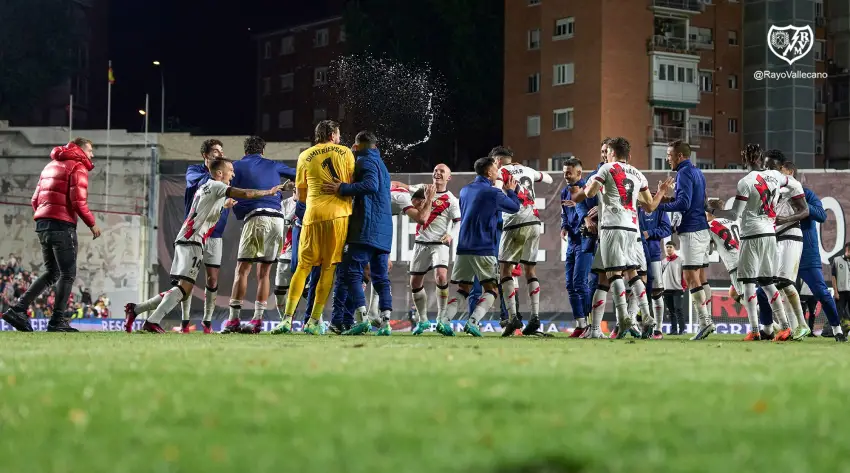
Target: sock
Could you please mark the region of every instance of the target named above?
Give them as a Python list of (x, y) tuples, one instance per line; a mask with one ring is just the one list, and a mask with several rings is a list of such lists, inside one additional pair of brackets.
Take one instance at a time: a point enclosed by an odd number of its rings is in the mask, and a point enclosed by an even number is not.
[(205, 290), (204, 306), (203, 321), (209, 322), (212, 318), (214, 312), (217, 294), (217, 287), (214, 288), (206, 287)]
[(275, 295), (276, 303), (276, 307), (281, 320), (285, 319), (285, 310), (287, 299), (286, 293), (278, 294), (277, 292)]
[(783, 289), (777, 289), (780, 293), (780, 298), (782, 302), (784, 311), (789, 322), (790, 327), (792, 331), (796, 331), (798, 324), (798, 319), (793, 315), (794, 311), (787, 297), (786, 297)]
[(709, 311), (710, 309), (710, 305), (713, 299), (713, 294), (712, 289), (709, 283), (705, 283), (702, 287), (705, 293), (705, 298), (706, 298), (705, 302), (706, 310)]
[(136, 315), (139, 315), (149, 311), (153, 310), (160, 304), (164, 297), (165, 293), (160, 293), (155, 296), (151, 298), (144, 302), (140, 303), (135, 306), (135, 311)]
[(175, 307), (179, 304), (181, 300), (185, 295), (179, 286), (175, 286), (175, 287), (166, 292), (161, 302), (155, 311), (147, 320), (151, 323), (159, 324), (164, 317)]
[(389, 325), (392, 313), (392, 311), (390, 310), (383, 310), (385, 311), (381, 311), (380, 322), (381, 320), (381, 328), (383, 328)]
[(357, 323), (370, 322), (370, 317), (367, 309), (364, 305), (355, 309), (354, 314), (354, 318)]
[(774, 319), (778, 321), (783, 331), (784, 330), (790, 328), (790, 326), (784, 309), (780, 292), (776, 289), (775, 285), (772, 284), (761, 287), (767, 296), (774, 315)]
[(532, 318), (539, 318), (540, 294), (540, 286), (538, 278), (532, 278), (527, 281), (530, 300), (530, 309)]
[(231, 321), (240, 319), (240, 314), (242, 306), (242, 301), (240, 300), (231, 299), (229, 305), (229, 314), (228, 321)]
[(436, 289), (437, 297), (437, 304), (438, 314), (442, 312), (446, 306), (448, 299), (449, 295), (448, 284), (442, 286), (438, 285)]
[(808, 326), (800, 299), (799, 293), (794, 285), (789, 285), (783, 289), (784, 297), (788, 307), (790, 307), (790, 312), (786, 312), (790, 319), (797, 321), (797, 325), (800, 325), (804, 327)]
[(375, 289), (373, 285), (371, 288), (371, 293), (370, 302), (368, 310), (369, 316), (372, 320), (377, 320), (379, 317), (379, 294)]
[(841, 334), (843, 333), (842, 329), (840, 325), (836, 326), (833, 326), (832, 328), (835, 335)]
[(701, 286), (690, 290), (690, 292), (692, 299), (692, 305), (698, 316), (700, 322), (700, 326), (705, 326), (711, 323), (712, 321), (708, 313), (706, 305), (706, 299), (705, 292)]
[(492, 306), (494, 302), (498, 297), (498, 294), (494, 291), (487, 290), (482, 295), (477, 304), (473, 313), (469, 318), (469, 322), (477, 326), (480, 320), (485, 316)]
[(629, 317), (625, 283), (621, 276), (613, 276), (615, 277), (609, 278), (613, 301), (616, 309), (618, 322), (623, 323)]
[(744, 291), (743, 304), (746, 309), (749, 322), (751, 326), (750, 332), (758, 332), (759, 328), (758, 309), (758, 304), (756, 290), (756, 285), (753, 283), (744, 283)]
[(586, 318), (582, 317), (580, 317), (575, 319), (576, 323), (576, 327), (582, 329), (586, 327), (587, 327), (587, 322)]
[(306, 281), (312, 271), (311, 267), (303, 265), (298, 265), (295, 272), (291, 278), (284, 311), (284, 316), (292, 316), (295, 312), (303, 293), (306, 294), (305, 287)]
[(633, 319), (636, 317), (639, 309), (638, 299), (635, 297), (635, 293), (632, 289), (632, 282), (630, 281), (625, 284), (625, 288), (627, 301), (627, 312), (629, 316)]
[(325, 304), (333, 287), (335, 272), (333, 267), (323, 267), (321, 273), (317, 286), (316, 285), (315, 299), (312, 311), (311, 318), (318, 321), (322, 316)]
[(652, 296), (653, 311), (655, 315), (657, 325), (656, 330), (661, 330), (661, 324), (663, 324), (665, 306), (664, 308), (664, 301), (662, 295), (658, 295), (656, 296)]
[(649, 326), (655, 323), (649, 308), (649, 304), (646, 292), (646, 287), (643, 281), (639, 278), (632, 283), (632, 294), (636, 299), (641, 311), (644, 326)]
[(190, 320), (191, 310), (191, 296), (190, 296), (180, 302), (182, 315), (182, 321), (186, 321)]
[(264, 315), (267, 307), (267, 301), (255, 301), (255, 305), (254, 314), (252, 320), (263, 320)]
[(608, 297), (609, 286), (598, 285), (596, 290), (593, 295), (591, 313), (591, 321), (593, 329), (598, 331), (600, 329), (605, 309), (605, 305)]
[(449, 324), (456, 316), (460, 309), (467, 307), (467, 301), (469, 294), (465, 291), (458, 289), (457, 293), (457, 297), (451, 298), (448, 302), (444, 313), (440, 314), (439, 319), (444, 323)]
[(762, 324), (761, 328), (766, 334), (770, 335), (774, 333), (774, 331), (773, 324), (771, 324), (766, 326)]
[(427, 294), (423, 287), (412, 289), (412, 294), (416, 308), (417, 312), (417, 322), (423, 322), (428, 320), (427, 311), (427, 307), (428, 303), (427, 298)]
[(517, 285), (512, 277), (503, 277), (501, 280), (502, 291), (505, 302), (505, 307), (511, 320), (515, 319), (517, 317), (516, 308)]

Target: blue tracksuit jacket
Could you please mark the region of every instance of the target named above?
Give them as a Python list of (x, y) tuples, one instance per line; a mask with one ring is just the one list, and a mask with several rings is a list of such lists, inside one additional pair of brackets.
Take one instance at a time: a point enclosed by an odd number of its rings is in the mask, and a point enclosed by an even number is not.
[(493, 247), (497, 237), (497, 228), (498, 216), (499, 212), (514, 213), (519, 212), (521, 204), (515, 192), (508, 190), (503, 191), (493, 186), (487, 178), (477, 176), (474, 181), (461, 189), (459, 198), (461, 213), (461, 220), (457, 248), (457, 255), (493, 256)]
[[(662, 257), (661, 243), (664, 238), (671, 236), (672, 230), (670, 220), (665, 212), (656, 211), (650, 214), (646, 213), (643, 208), (639, 208), (638, 214), (641, 238), (647, 255), (647, 262), (661, 261)], [(643, 232), (647, 232), (650, 238), (645, 238)]]
[(349, 223), (347, 243), (352, 244), (366, 245), (387, 253), (391, 252), (393, 232), (392, 215), (390, 191), (390, 174), (381, 158), (379, 149), (372, 149), (360, 150), (355, 153), (356, 159), (352, 184), (344, 183), (340, 186), (339, 194), (343, 196), (354, 196), (352, 214), (349, 218)]
[(685, 160), (674, 169), (677, 173), (676, 180), (675, 196), (673, 201), (659, 205), (656, 211), (665, 212), (682, 212), (682, 222), (677, 226), (678, 233), (687, 233), (705, 230), (709, 228), (705, 214), (706, 187), (705, 178), (701, 171), (692, 164), (690, 160)]
[[(245, 189), (269, 189), (280, 184), (281, 177), (294, 180), (296, 170), (282, 163), (265, 158), (261, 154), (248, 155), (233, 163), (235, 174), (230, 186)], [(239, 201), (233, 208), (234, 213), (238, 220), (243, 220), (247, 214), (254, 210), (263, 208), (270, 209), (280, 209), (281, 196), (279, 194), (256, 199)]]

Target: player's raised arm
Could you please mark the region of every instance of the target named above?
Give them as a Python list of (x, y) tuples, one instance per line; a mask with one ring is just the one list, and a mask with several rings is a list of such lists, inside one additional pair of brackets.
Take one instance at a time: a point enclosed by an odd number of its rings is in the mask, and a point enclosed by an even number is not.
[(276, 194), (282, 191), (285, 185), (281, 184), (279, 185), (267, 190), (243, 189), (228, 187), (225, 195), (230, 198), (241, 200), (246, 200), (255, 199)]
[(535, 171), (536, 175), (536, 177), (535, 181), (538, 182), (542, 182), (546, 184), (551, 184), (553, 181), (551, 176), (547, 173), (542, 172), (538, 171)]
[(504, 183), (504, 188), (506, 192), (502, 192), (496, 193), (496, 200), (497, 208), (502, 211), (511, 214), (518, 212), (521, 208), (521, 203), (515, 191), (517, 184), (515, 180), (512, 176), (508, 176), (506, 181)]
[(275, 162), (275, 168), (280, 176), (290, 180), (295, 180), (296, 176), (296, 169), (293, 168), (281, 162)]
[(708, 202), (708, 206), (712, 214), (718, 217), (734, 221), (739, 219), (743, 213), (749, 198), (749, 187), (743, 178), (738, 183), (736, 196), (731, 210), (723, 210), (723, 201), (719, 199), (710, 199)]
[(420, 191), (414, 193), (413, 199), (420, 202), (412, 202), (414, 207), (407, 207), (404, 211), (407, 216), (419, 224), (425, 224), (432, 209), (432, 205), (436, 192), (436, 187), (432, 184), (430, 185), (426, 185), (422, 191), (424, 196), (425, 197), (419, 197), (415, 195)]
[(786, 176), (786, 181), (784, 186), (792, 195), (790, 199), (791, 207), (794, 213), (787, 216), (776, 216), (775, 225), (778, 226), (790, 223), (802, 221), (809, 216), (809, 208), (805, 199), (805, 194), (802, 186), (796, 179)]
[[(340, 183), (336, 192), (342, 196), (355, 196), (374, 195), (378, 193), (378, 170), (373, 162), (362, 160), (355, 165), (355, 167), (359, 166), (362, 171), (361, 175), (361, 179), (353, 183)], [(323, 184), (323, 191), (327, 191), (328, 184)]]

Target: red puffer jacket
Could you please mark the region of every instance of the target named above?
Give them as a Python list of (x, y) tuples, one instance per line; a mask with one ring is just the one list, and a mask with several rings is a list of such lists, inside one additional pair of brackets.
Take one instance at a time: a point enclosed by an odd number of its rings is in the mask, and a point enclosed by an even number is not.
[(87, 204), (88, 172), (95, 167), (82, 149), (72, 142), (67, 145), (54, 148), (50, 156), (52, 161), (44, 168), (40, 176), (38, 184), (32, 198), (32, 206), (34, 210), (34, 219), (52, 219), (68, 222), (76, 225), (78, 215), (88, 227), (93, 227), (96, 221)]

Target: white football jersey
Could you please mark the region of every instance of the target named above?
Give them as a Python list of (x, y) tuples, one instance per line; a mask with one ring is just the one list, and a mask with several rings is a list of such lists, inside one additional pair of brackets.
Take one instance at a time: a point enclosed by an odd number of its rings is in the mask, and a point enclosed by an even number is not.
[(504, 182), (510, 174), (517, 183), (516, 192), (521, 204), (521, 209), (515, 214), (503, 213), (503, 229), (505, 230), (518, 226), (535, 222), (540, 222), (538, 211), (535, 206), (535, 195), (534, 183), (542, 181), (542, 173), (524, 165), (520, 164), (507, 164), (500, 168), (499, 180)]
[(220, 181), (210, 180), (196, 190), (188, 216), (179, 230), (176, 242), (195, 242), (203, 245), (213, 232), (220, 217), (223, 206), (227, 198), (226, 194), (229, 186)]
[(295, 218), (296, 205), (297, 203), (294, 196), (290, 196), (290, 197), (282, 201), (281, 210), (284, 216), (284, 227), (283, 231), (284, 237), (284, 243), (281, 249), (281, 254), (289, 252), (292, 246), (292, 231), (295, 225)]
[(740, 242), (740, 226), (738, 221), (734, 221), (722, 218), (714, 218), (709, 224), (710, 236), (715, 245), (726, 270), (730, 271), (737, 268), (739, 256)]
[(791, 199), (804, 197), (803, 189), (799, 182), (775, 170), (764, 170), (760, 171), (752, 171), (738, 182), (736, 200), (745, 202), (744, 209), (741, 215), (741, 237), (752, 237), (758, 235), (771, 235), (775, 234), (776, 207), (781, 189), (787, 187)]
[(627, 163), (621, 162), (605, 163), (592, 178), (602, 186), (600, 192), (601, 214), (600, 227), (605, 228), (639, 230), (637, 206), (639, 193), (648, 189), (648, 183), (646, 177), (638, 170)]
[[(779, 198), (776, 209), (777, 216), (789, 216), (795, 213), (791, 204), (792, 191), (792, 186), (781, 188)], [(794, 222), (775, 227), (777, 235), (790, 236), (802, 238), (802, 231), (800, 226), (800, 222)], [(790, 180), (799, 183), (798, 181), (791, 176)]]
[(408, 209), (413, 207), (411, 193), (416, 191), (412, 185), (410, 191), (406, 189), (398, 187), (391, 187), (391, 207), (393, 215), (399, 215), (403, 213)]
[(417, 224), (415, 242), (426, 243), (439, 243), (449, 231), (451, 222), (459, 222), (461, 217), (460, 211), (459, 200), (449, 191), (436, 193), (431, 205), (431, 212), (427, 219), (425, 224)]

